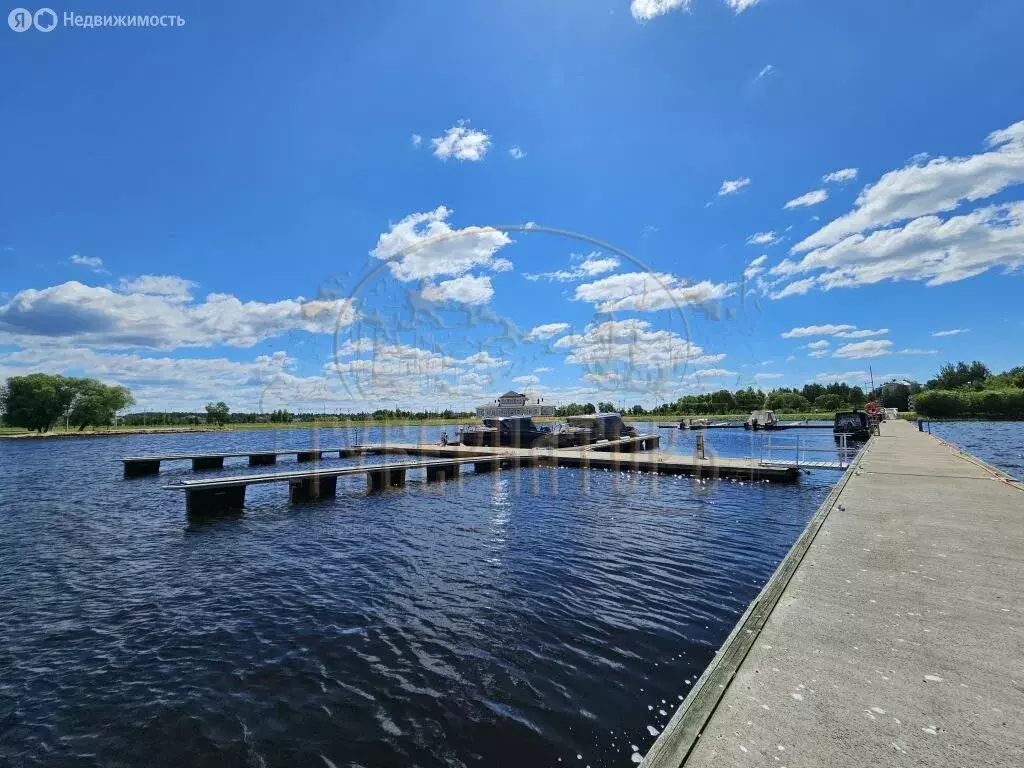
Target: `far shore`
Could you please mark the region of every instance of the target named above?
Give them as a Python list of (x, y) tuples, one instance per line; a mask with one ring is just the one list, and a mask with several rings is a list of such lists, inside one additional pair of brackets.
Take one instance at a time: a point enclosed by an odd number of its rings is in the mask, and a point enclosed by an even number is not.
[[(315, 429), (324, 430), (354, 428), (364, 428), (458, 426), (473, 423), (477, 420), (472, 418), (454, 419), (435, 418), (418, 420), (411, 419), (272, 423), (268, 422), (227, 424), (223, 426), (207, 425), (177, 425), (157, 426), (151, 425), (123, 426), (82, 430), (74, 428), (68, 431), (62, 430), (39, 433), (20, 429), (0, 427), (0, 439), (66, 438), (187, 433), (215, 433), (282, 429), (305, 430)], [(677, 424), (684, 419), (707, 419), (713, 421), (743, 421), (747, 416), (746, 412), (729, 414), (701, 415), (684, 414), (666, 415), (624, 415), (623, 420), (630, 422), (648, 422), (660, 424)], [(778, 413), (780, 419), (790, 421), (833, 421), (834, 412), (814, 413)], [(537, 423), (556, 423), (565, 419), (557, 417), (535, 418)], [(902, 418), (915, 419), (917, 414), (901, 414)]]

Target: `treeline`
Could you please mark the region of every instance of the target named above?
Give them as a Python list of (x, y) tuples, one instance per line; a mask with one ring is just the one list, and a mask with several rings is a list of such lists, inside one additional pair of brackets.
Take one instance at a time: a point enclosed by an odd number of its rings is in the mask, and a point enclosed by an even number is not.
[(128, 414), (122, 419), (122, 423), (133, 426), (158, 425), (178, 426), (209, 423), (230, 424), (282, 423), (307, 423), (380, 421), (395, 420), (469, 419), (474, 417), (474, 413), (452, 410), (430, 411), (412, 411), (381, 409), (371, 412), (334, 413), (314, 412), (292, 412), (285, 409), (274, 410), (268, 413), (248, 412), (229, 412), (222, 402), (208, 405), (204, 412), (173, 412), (151, 411)]
[(961, 362), (943, 365), (936, 376), (925, 384), (925, 389), (914, 396), (914, 410), (921, 415), (933, 418), (973, 418), (1024, 419), (1024, 366), (1019, 366), (999, 374), (993, 374), (982, 362), (974, 361), (970, 363)]
[[(783, 412), (829, 412), (861, 407), (867, 402), (867, 396), (861, 388), (843, 383), (837, 382), (830, 384), (808, 384), (800, 388), (779, 388), (768, 392), (750, 387), (733, 391), (723, 389), (715, 392), (684, 396), (673, 402), (662, 404), (646, 412), (653, 416), (680, 415), (712, 415), (749, 412), (753, 410), (766, 408)], [(637, 405), (631, 412), (636, 413)]]
[(58, 424), (83, 430), (89, 426), (107, 426), (113, 421), (116, 413), (136, 402), (129, 390), (122, 386), (108, 386), (94, 379), (69, 377), (37, 373), (32, 375), (11, 377), (0, 387), (0, 412), (6, 425), (44, 432), (50, 431)]

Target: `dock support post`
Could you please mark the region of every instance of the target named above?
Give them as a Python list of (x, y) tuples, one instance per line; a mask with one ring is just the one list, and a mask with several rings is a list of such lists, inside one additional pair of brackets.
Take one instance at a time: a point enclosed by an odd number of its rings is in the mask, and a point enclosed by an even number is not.
[(313, 450), (311, 451), (303, 451), (297, 453), (297, 462), (303, 462), (320, 461), (322, 457), (322, 451), (318, 450)]
[(502, 468), (502, 464), (501, 459), (494, 457), (478, 462), (474, 462), (474, 469), (476, 473), (486, 473), (498, 471)]
[(143, 461), (124, 461), (124, 476), (127, 478), (136, 477), (154, 474), (158, 474), (160, 469), (160, 460), (147, 460)]
[(365, 453), (364, 449), (360, 447), (356, 447), (354, 448), (344, 448), (339, 451), (339, 458), (349, 458), (347, 459), (360, 458)]
[(390, 487), (404, 487), (406, 483), (406, 469), (384, 469), (367, 472), (367, 490), (371, 492), (380, 491)]
[(210, 514), (235, 509), (240, 509), (244, 506), (245, 486), (240, 485), (222, 488), (186, 490), (186, 512), (190, 515)]
[(210, 457), (196, 457), (192, 459), (192, 467), (193, 471), (222, 469), (224, 464), (224, 456), (212, 456)]
[(444, 481), (458, 477), (460, 473), (460, 465), (455, 464), (443, 465), (428, 466), (426, 472), (426, 478), (428, 482)]
[(337, 476), (324, 477), (316, 476), (290, 482), (290, 502), (298, 502), (332, 497), (336, 495)]
[(274, 465), (277, 461), (277, 455), (273, 453), (266, 453), (262, 454), (251, 454), (249, 457), (249, 466), (257, 466)]
[(702, 460), (706, 458), (705, 454), (705, 450), (704, 439), (703, 435), (698, 434), (696, 438), (696, 444), (697, 458)]

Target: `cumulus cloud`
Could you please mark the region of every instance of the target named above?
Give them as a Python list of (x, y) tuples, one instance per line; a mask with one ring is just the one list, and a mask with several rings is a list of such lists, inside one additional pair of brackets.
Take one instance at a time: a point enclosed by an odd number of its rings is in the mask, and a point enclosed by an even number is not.
[(641, 311), (655, 311), (680, 306), (705, 304), (733, 295), (735, 284), (717, 284), (705, 281), (691, 285), (684, 280), (670, 274), (646, 272), (636, 272), (615, 275), (577, 286), (574, 299), (594, 304), (600, 312), (610, 312), (630, 310)]
[(838, 332), (834, 334), (837, 337), (851, 339), (858, 339), (884, 335), (889, 333), (889, 328), (882, 328), (884, 329), (872, 330), (867, 329), (844, 331)]
[(494, 294), (490, 276), (479, 276), (466, 275), (454, 279), (443, 281), (436, 285), (426, 284), (420, 293), (424, 299), (434, 302), (446, 302), (451, 301), (467, 305), (484, 304), (490, 301)]
[(517, 160), (523, 159), (528, 154), (524, 151), (517, 145), (512, 147), (509, 151), (510, 156)]
[(759, 3), (759, 0), (725, 0), (726, 4), (737, 14), (741, 13), (755, 6)]
[(820, 325), (801, 327), (795, 327), (781, 334), (782, 339), (799, 338), (812, 336), (833, 335), (842, 332), (855, 330), (857, 326), (845, 324), (840, 325), (830, 324)]
[(98, 273), (104, 273), (108, 271), (103, 266), (102, 258), (86, 256), (75, 254), (69, 258), (70, 263), (74, 265), (87, 267)]
[(781, 299), (793, 295), (803, 295), (809, 292), (817, 282), (817, 278), (813, 277), (795, 281), (788, 284), (776, 291), (771, 292), (769, 295), (771, 299)]
[(677, 9), (689, 12), (691, 4), (691, 0), (632, 0), (630, 8), (633, 16), (637, 21), (648, 21), (656, 17)]
[(548, 339), (558, 334), (567, 331), (571, 327), (569, 323), (559, 322), (561, 323), (552, 323), (540, 325), (533, 328), (524, 338), (529, 341), (542, 340)]
[(751, 179), (746, 177), (736, 179), (723, 181), (723, 182), (718, 193), (719, 196), (725, 196), (737, 193), (738, 192), (752, 183)]
[(460, 120), (456, 125), (448, 129), (443, 136), (431, 139), (435, 156), (445, 161), (453, 157), (460, 160), (481, 161), (490, 149), (492, 145), (491, 138), (485, 131), (472, 129), (468, 126), (468, 121)]
[(534, 386), (540, 383), (540, 379), (537, 375), (524, 375), (515, 377), (511, 380), (517, 384), (524, 386)]
[[(555, 281), (571, 281), (589, 278), (612, 271), (619, 267), (620, 263), (619, 259), (613, 256), (605, 257), (595, 251), (584, 257), (582, 261), (568, 270), (562, 270), (536, 274), (524, 273), (524, 277), (528, 280), (535, 281), (543, 279)], [(573, 254), (574, 259), (581, 258)]]
[(945, 220), (933, 215), (916, 219), (901, 227), (879, 230), (867, 235), (852, 235), (831, 246), (815, 249), (797, 263), (787, 259), (772, 269), (773, 274), (785, 276), (814, 271), (821, 272), (815, 278), (815, 284), (824, 290), (899, 280), (923, 281), (927, 286), (936, 286), (965, 279), (999, 267), (1010, 273), (1024, 265), (1024, 201), (1002, 205), (991, 206)]
[(177, 276), (167, 275), (143, 275), (133, 279), (122, 278), (119, 282), (119, 288), (122, 293), (129, 293), (151, 295), (186, 300), (191, 299), (191, 291), (197, 284), (192, 281)]
[(789, 200), (783, 208), (790, 209), (801, 207), (808, 207), (816, 205), (826, 201), (829, 196), (827, 191), (822, 189), (812, 191), (793, 199)]
[(566, 335), (554, 343), (554, 348), (569, 350), (565, 361), (570, 364), (593, 365), (621, 363), (644, 367), (671, 368), (696, 361), (702, 357), (704, 350), (669, 330), (654, 330), (649, 322), (633, 318), (608, 321), (588, 325), (582, 333)]
[(751, 280), (764, 272), (765, 270), (763, 265), (767, 259), (767, 255), (761, 255), (750, 262), (745, 268), (743, 273), (744, 279)]
[(831, 246), (850, 236), (879, 228), (897, 222), (955, 210), (962, 202), (972, 202), (993, 196), (1010, 186), (1024, 182), (1024, 120), (1004, 129), (995, 131), (986, 139), (987, 151), (966, 157), (938, 157), (925, 162), (919, 159), (909, 165), (887, 173), (860, 193), (852, 211), (832, 221), (793, 247), (792, 252), (798, 253)]
[(858, 172), (858, 168), (846, 168), (826, 174), (823, 178), (823, 183), (844, 183), (856, 179)]
[(840, 347), (831, 355), (836, 358), (856, 359), (876, 357), (891, 354), (889, 349), (892, 345), (892, 342), (888, 340), (868, 340), (864, 341), (846, 344)]
[(815, 350), (819, 350), (828, 348), (830, 346), (830, 342), (827, 340), (820, 340), (811, 342), (806, 345), (808, 349)]
[(808, 357), (817, 359), (823, 358), (829, 355), (829, 349), (814, 349), (808, 353)]
[(736, 375), (736, 372), (720, 368), (707, 368), (696, 370), (693, 375), (698, 378), (720, 378), (722, 377)]
[(748, 237), (746, 241), (747, 245), (771, 245), (779, 242), (779, 238), (774, 231), (756, 233)]
[(945, 337), (959, 335), (965, 333), (967, 333), (969, 329), (965, 328), (955, 328), (957, 329), (952, 329), (933, 332), (931, 335), (934, 337)]
[(417, 134), (413, 134), (411, 138), (411, 143), (414, 148), (419, 148), (422, 142), (422, 136)]
[[(247, 347), (290, 331), (301, 330), (313, 333), (331, 333), (339, 326), (349, 325), (356, 318), (350, 300), (306, 300), (301, 297), (271, 303), (243, 302), (230, 294), (210, 294), (201, 302), (193, 301), (181, 288), (190, 281), (168, 276), (144, 276), (128, 283), (121, 293), (107, 287), (95, 287), (73, 281), (40, 290), (28, 289), (19, 292), (0, 308), (0, 331), (13, 336), (71, 340), (75, 343), (102, 346), (135, 346), (165, 349), (180, 347), (208, 347), (220, 345)], [(178, 290), (167, 293), (143, 293), (135, 288), (170, 291), (176, 283)]]
[(500, 249), (512, 242), (506, 234), (489, 227), (469, 227), (454, 230), (447, 222), (453, 211), (442, 205), (432, 211), (408, 215), (379, 236), (377, 245), (370, 253), (372, 257), (387, 261), (392, 274), (401, 281), (413, 281), (449, 275), (460, 276), (477, 266), (490, 266), (495, 255)]
[(814, 378), (817, 382), (841, 382), (860, 381), (869, 375), (867, 371), (850, 371), (848, 372), (829, 372), (816, 374)]

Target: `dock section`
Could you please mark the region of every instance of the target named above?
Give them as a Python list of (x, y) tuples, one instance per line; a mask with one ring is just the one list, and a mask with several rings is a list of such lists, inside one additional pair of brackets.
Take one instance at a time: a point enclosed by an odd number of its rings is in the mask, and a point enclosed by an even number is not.
[(278, 456), (287, 455), (295, 455), (298, 462), (320, 461), (326, 453), (338, 453), (341, 458), (358, 456), (360, 452), (347, 447), (339, 448), (315, 448), (285, 449), (231, 453), (206, 453), (122, 457), (125, 477), (136, 477), (160, 473), (161, 462), (174, 461), (191, 461), (193, 471), (217, 469), (223, 469), (225, 458), (240, 457), (247, 457), (250, 466), (276, 465)]
[(642, 761), (649, 768), (759, 766), (819, 768), (846, 766), (1005, 766), (1024, 764), (1024, 491), (1018, 482), (902, 421), (887, 421), (840, 481)]

